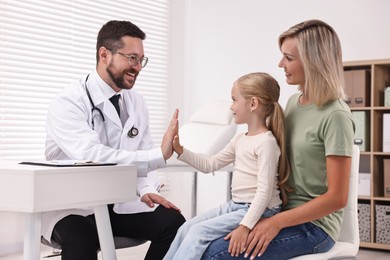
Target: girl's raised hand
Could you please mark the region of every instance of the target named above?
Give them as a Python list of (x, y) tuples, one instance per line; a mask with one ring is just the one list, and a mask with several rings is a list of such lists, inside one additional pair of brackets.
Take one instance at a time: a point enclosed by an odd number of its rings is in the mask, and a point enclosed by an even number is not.
[(173, 141), (173, 145), (172, 145), (175, 152), (180, 156), (183, 152), (183, 145), (182, 147), (179, 140), (179, 136), (178, 134), (174, 136)]

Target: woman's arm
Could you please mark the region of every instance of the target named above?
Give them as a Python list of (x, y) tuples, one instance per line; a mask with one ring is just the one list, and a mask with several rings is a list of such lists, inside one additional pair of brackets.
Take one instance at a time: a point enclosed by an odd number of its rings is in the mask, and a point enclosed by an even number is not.
[(296, 208), (282, 212), (270, 218), (261, 219), (252, 230), (248, 237), (248, 245), (245, 254), (248, 255), (252, 254), (251, 258), (263, 254), (267, 247), (274, 237), (284, 228), (297, 225), (319, 219), (335, 211), (345, 207), (348, 200), (349, 182), (351, 163), (351, 157), (341, 156), (327, 156), (326, 159), (328, 191), (322, 195)]

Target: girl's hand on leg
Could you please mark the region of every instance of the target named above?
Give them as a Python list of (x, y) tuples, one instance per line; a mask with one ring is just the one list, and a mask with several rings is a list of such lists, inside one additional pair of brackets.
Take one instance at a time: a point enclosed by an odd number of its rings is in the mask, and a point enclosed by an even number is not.
[(250, 230), (250, 229), (245, 226), (241, 225), (240, 226), (228, 234), (224, 239), (227, 240), (231, 239), (230, 240), (228, 251), (231, 255), (232, 256), (238, 256), (245, 251), (245, 247)]

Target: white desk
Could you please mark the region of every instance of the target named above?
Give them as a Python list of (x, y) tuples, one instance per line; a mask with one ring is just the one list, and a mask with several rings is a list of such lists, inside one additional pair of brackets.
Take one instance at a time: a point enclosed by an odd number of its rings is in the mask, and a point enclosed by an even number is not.
[(27, 221), (24, 245), (24, 260), (40, 260), (41, 216), (41, 212), (73, 208), (83, 208), (90, 207), (94, 209), (102, 255), (105, 260), (117, 260), (108, 211), (106, 205), (113, 203), (133, 200), (136, 195), (136, 166), (92, 166), (70, 167), (56, 167), (23, 165), (10, 161), (0, 161), (0, 211), (20, 212), (27, 213)]

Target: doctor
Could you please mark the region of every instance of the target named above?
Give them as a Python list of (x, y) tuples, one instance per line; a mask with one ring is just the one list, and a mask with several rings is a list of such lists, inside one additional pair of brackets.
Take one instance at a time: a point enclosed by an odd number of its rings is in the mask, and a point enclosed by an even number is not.
[[(178, 129), (178, 110), (174, 115), (162, 141), (161, 147), (155, 147), (152, 141), (147, 107), (143, 97), (132, 89), (139, 73), (148, 62), (148, 58), (144, 56), (143, 40), (145, 39), (145, 33), (135, 25), (127, 21), (109, 21), (100, 30), (97, 38), (96, 53), (97, 65), (95, 70), (63, 90), (53, 101), (48, 112), (47, 123), (46, 160), (61, 159), (90, 160), (123, 164), (136, 164), (138, 168), (138, 176), (138, 200), (109, 206), (110, 219), (114, 235), (119, 235), (150, 240), (151, 244), (145, 259), (162, 259), (175, 236), (177, 230), (185, 220), (177, 207), (158, 194), (160, 186), (157, 174), (154, 170), (166, 166), (166, 161), (172, 154), (172, 140)], [(62, 245), (62, 260), (96, 260), (99, 247), (97, 231), (92, 211), (84, 209), (65, 210), (45, 214), (42, 221), (43, 235), (48, 241), (53, 240)], [(117, 103), (110, 100), (117, 99)]]

